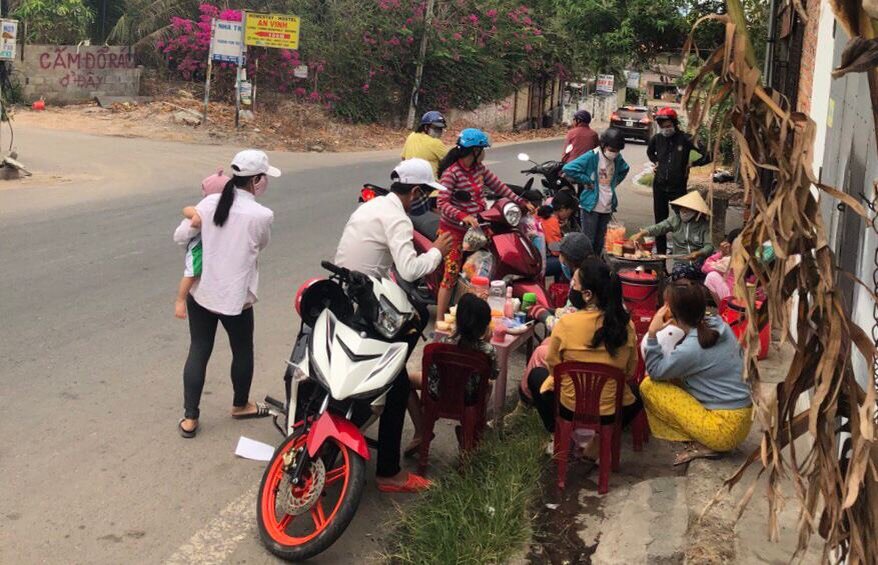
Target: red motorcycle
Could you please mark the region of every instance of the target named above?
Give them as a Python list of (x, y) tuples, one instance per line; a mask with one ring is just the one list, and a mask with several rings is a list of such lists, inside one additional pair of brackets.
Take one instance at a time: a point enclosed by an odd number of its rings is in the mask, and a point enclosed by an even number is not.
[[(505, 280), (513, 289), (513, 296), (520, 298), (527, 293), (535, 293), (538, 304), (549, 307), (549, 302), (544, 285), (544, 271), (540, 252), (523, 232), (521, 228), (523, 213), (520, 207), (510, 200), (504, 198), (496, 201), (477, 216), (481, 227), (488, 239), (486, 249), (492, 256), (492, 267), (488, 275), (489, 280)], [(413, 297), (424, 304), (435, 304), (443, 272), (441, 267), (419, 281), (411, 283), (396, 277), (396, 282)], [(439, 216), (431, 211), (412, 218), (414, 228), (413, 241), (415, 249), (419, 254), (427, 252), (436, 238), (439, 225)], [(368, 183), (361, 191), (360, 203), (388, 194), (388, 190)], [(471, 196), (465, 191), (457, 191), (452, 195), (453, 199), (463, 200)], [(465, 253), (464, 262), (469, 257)]]

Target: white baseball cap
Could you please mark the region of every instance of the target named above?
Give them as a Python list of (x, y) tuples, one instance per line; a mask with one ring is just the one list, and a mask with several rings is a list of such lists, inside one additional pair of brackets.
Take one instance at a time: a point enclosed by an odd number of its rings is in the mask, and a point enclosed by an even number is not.
[(275, 167), (269, 165), (268, 157), (264, 151), (249, 149), (239, 152), (234, 158), (231, 164), (231, 168), (235, 176), (249, 177), (261, 174), (265, 174), (271, 177), (281, 177), (281, 171)]
[(401, 162), (392, 172), (391, 179), (402, 184), (415, 185), (422, 185), (429, 186), (438, 190), (445, 190), (445, 187), (436, 181), (432, 166), (426, 160), (418, 158), (412, 158)]

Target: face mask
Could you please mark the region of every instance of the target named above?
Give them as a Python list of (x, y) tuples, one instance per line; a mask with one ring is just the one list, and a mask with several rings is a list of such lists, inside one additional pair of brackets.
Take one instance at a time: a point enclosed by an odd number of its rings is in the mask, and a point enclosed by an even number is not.
[(620, 153), (617, 151), (613, 151), (605, 150), (604, 153), (605, 158), (610, 161), (614, 161)]
[(563, 263), (561, 263), (561, 267), (562, 273), (565, 279), (570, 280), (572, 279), (572, 272), (570, 268), (570, 267)]
[(443, 131), (442, 129), (436, 128), (430, 127), (432, 128), (428, 128), (428, 134), (432, 137), (437, 139), (442, 137)]
[(254, 185), (254, 195), (258, 197), (264, 194), (267, 189), (268, 185), (268, 179), (267, 175), (262, 175), (260, 179)]
[(586, 302), (581, 291), (579, 291), (571, 287), (569, 292), (568, 299), (572, 306), (578, 310), (583, 310), (586, 306)]
[(675, 131), (675, 127), (668, 127), (666, 128), (662, 128), (661, 130), (661, 134), (666, 137), (670, 137), (674, 135)]
[(697, 213), (691, 210), (682, 210), (678, 213), (682, 221), (687, 223), (691, 221), (696, 217)]

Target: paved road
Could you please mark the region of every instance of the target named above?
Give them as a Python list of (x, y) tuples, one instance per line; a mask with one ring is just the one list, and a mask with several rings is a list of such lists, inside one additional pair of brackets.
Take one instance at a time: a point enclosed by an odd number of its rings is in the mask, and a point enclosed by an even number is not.
[[(182, 440), (174, 430), (181, 413), (181, 369), (187, 348), (187, 324), (172, 317), (172, 302), (183, 261), (170, 237), (183, 205), (197, 201), (199, 180), (233, 155), (234, 148), (187, 145), (36, 130), (16, 131), (21, 157), (38, 175), (18, 188), (0, 187), (0, 474), (0, 563), (272, 562), (259, 544), (254, 527), (255, 493), (263, 465), (235, 458), (232, 451), (240, 434), (275, 444), (280, 437), (266, 420), (237, 422), (228, 416), (232, 396), (226, 371), (230, 358), (224, 334), (220, 331), (203, 399), (201, 429), (196, 440)], [(363, 181), (384, 182), (397, 158), (391, 151), (359, 154), (271, 154), (285, 175), (271, 185), (263, 201), (276, 212), (273, 240), (261, 259), (260, 303), (256, 307), (256, 371), (252, 395), (282, 394), (281, 372), (298, 324), (290, 303), (298, 283), (318, 272), (319, 260), (331, 256), (344, 222), (354, 207), (358, 187)], [(378, 551), (382, 523), (393, 518), (393, 504), (370, 488), (355, 522), (343, 539), (317, 562), (344, 562)], [(496, 148), (489, 155), (490, 167), (506, 180), (520, 180), (515, 154), (527, 150), (537, 161), (557, 156), (560, 140)], [(651, 213), (649, 199), (626, 184), (621, 193), (621, 216), (633, 224), (646, 223)], [(625, 153), (637, 172), (645, 163), (644, 147), (632, 145)], [(452, 453), (450, 445), (440, 446), (436, 459)]]

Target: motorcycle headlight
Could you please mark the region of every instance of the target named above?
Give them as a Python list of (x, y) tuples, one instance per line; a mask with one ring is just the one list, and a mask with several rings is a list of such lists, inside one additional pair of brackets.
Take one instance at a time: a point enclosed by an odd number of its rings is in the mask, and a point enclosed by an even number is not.
[(522, 213), (521, 208), (517, 205), (513, 203), (507, 203), (503, 208), (503, 214), (505, 219), (509, 225), (513, 227), (517, 227), (520, 222), (522, 217)]
[(382, 296), (379, 301), (378, 315), (375, 323), (375, 327), (381, 335), (388, 339), (394, 338), (400, 331), (405, 323), (411, 319), (412, 313), (404, 314), (398, 311), (386, 297)]

